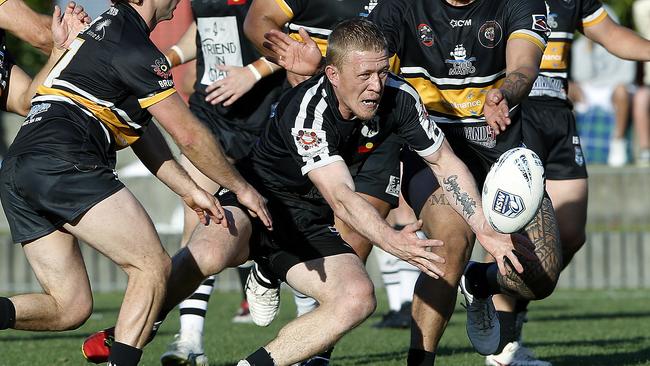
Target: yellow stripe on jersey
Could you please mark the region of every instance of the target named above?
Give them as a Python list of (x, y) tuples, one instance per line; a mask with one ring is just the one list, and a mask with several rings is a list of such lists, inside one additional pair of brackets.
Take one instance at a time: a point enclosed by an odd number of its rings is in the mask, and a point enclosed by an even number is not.
[(161, 101), (171, 95), (175, 93), (176, 91), (173, 87), (162, 92), (156, 94), (152, 96), (146, 98), (138, 99), (140, 106), (144, 109)]
[(563, 41), (549, 41), (545, 51), (542, 57), (542, 61), (540, 67), (542, 69), (561, 70), (565, 70), (569, 67), (568, 62), (570, 50), (570, 43)]
[(478, 118), (483, 116), (483, 109), (487, 92), (492, 89), (499, 88), (504, 82), (503, 78), (496, 81), (491, 85), (483, 87), (468, 88), (453, 90), (439, 90), (435, 84), (428, 80), (420, 78), (405, 78), (417, 90), (428, 111), (434, 111), (448, 116), (453, 119), (473, 117)]
[(124, 148), (130, 145), (139, 139), (140, 135), (133, 128), (119, 120), (113, 111), (108, 107), (102, 106), (97, 104), (92, 101), (77, 94), (71, 93), (64, 90), (46, 87), (42, 85), (37, 88), (37, 93), (41, 95), (50, 95), (66, 97), (81, 105), (91, 112), (94, 116), (110, 129), (115, 139), (118, 149)]
[(518, 32), (516, 31), (511, 34), (508, 40), (515, 39), (523, 39), (529, 41), (534, 44), (540, 48), (543, 53), (546, 47), (546, 46), (544, 42), (535, 36), (527, 33), (522, 32)]
[(390, 71), (394, 73), (399, 75), (400, 71), (400, 59), (398, 55), (396, 54), (394, 54), (394, 55), (390, 57), (389, 62), (390, 67)]
[(275, 1), (284, 13), (291, 19), (294, 17), (294, 14), (292, 10), (288, 4), (283, 0), (275, 0)]
[(603, 21), (608, 15), (607, 11), (603, 8), (600, 8), (595, 12), (591, 15), (587, 17), (582, 19), (582, 24), (583, 28), (585, 28), (593, 26)]
[(4, 4), (7, 0), (0, 0), (0, 5)]
[[(312, 39), (317, 45), (320, 50), (323, 57), (325, 57), (327, 48), (327, 40), (314, 37), (311, 37)], [(290, 33), (289, 36), (294, 39), (300, 42), (302, 42), (303, 41), (301, 36), (297, 33)]]

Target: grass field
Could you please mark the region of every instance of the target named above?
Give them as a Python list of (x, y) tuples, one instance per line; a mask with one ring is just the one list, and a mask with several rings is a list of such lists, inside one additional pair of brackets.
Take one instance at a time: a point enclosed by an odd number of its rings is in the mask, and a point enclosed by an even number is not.
[[(525, 341), (543, 358), (553, 362), (554, 366), (609, 366), (650, 365), (650, 293), (639, 291), (565, 291), (557, 292), (547, 300), (531, 305), (529, 315), (530, 321), (525, 329)], [(114, 323), (120, 300), (120, 296), (103, 294), (96, 297), (95, 312), (89, 321), (77, 331), (61, 333), (34, 333), (11, 331), (0, 332), (0, 365), (86, 365), (78, 349), (85, 335)], [(235, 365), (237, 361), (270, 340), (284, 323), (292, 319), (295, 309), (290, 293), (285, 291), (281, 315), (269, 328), (262, 328), (246, 324), (232, 324), (230, 320), (239, 303), (240, 295), (236, 293), (215, 293), (212, 299), (205, 336), (206, 350), (213, 366)], [(333, 365), (405, 365), (409, 336), (409, 330), (377, 330), (369, 326), (378, 321), (386, 309), (384, 292), (378, 292), (380, 306), (377, 312), (364, 324), (345, 337), (337, 346), (334, 353)], [(459, 306), (442, 340), (436, 365), (483, 365), (483, 359), (473, 352), (466, 337), (464, 310)], [(173, 337), (178, 325), (178, 317), (175, 311), (167, 320), (156, 339), (145, 350), (142, 365), (157, 365), (159, 356)]]

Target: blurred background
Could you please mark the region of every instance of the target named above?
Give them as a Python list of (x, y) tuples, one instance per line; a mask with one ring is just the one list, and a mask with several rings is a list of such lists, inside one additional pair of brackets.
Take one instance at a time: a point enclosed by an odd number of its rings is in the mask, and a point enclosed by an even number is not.
[[(577, 37), (572, 50), (572, 83), (570, 92), (575, 108), (582, 145), (590, 174), (589, 181), (588, 242), (563, 274), (559, 286), (565, 288), (597, 289), (650, 288), (650, 269), (645, 270), (645, 264), (650, 262), (650, 91), (650, 69), (639, 63), (620, 60), (584, 38)], [(126, 149), (119, 153), (118, 172), (121, 179), (139, 198), (151, 216), (169, 253), (177, 251), (182, 225), (182, 210), (178, 198), (147, 172), (130, 151)], [(12, 244), (4, 214), (0, 215), (0, 292), (16, 292), (39, 289), (20, 247)], [(639, 32), (646, 38), (650, 38), (650, 0), (606, 0), (610, 13), (618, 22)], [(95, 291), (113, 291), (124, 288), (126, 278), (113, 264), (97, 253), (84, 246), (83, 251)], [(190, 0), (181, 0), (173, 19), (158, 26), (151, 36), (160, 49), (165, 49), (176, 42), (191, 21)], [(20, 66), (32, 75), (40, 68), (47, 57), (9, 35), (8, 47)], [(22, 121), (20, 117), (3, 112), (0, 116), (0, 157), (5, 152)], [(186, 95), (191, 92), (193, 64), (173, 69), (178, 91)], [(235, 270), (223, 272), (216, 281), (219, 290), (231, 290), (239, 287)], [(94, 18), (111, 4), (108, 0), (78, 0)], [(66, 1), (25, 0), (33, 9), (50, 14), (54, 3), (62, 4)], [(382, 286), (375, 260), (369, 260), (369, 270), (376, 284)], [(476, 249), (475, 258), (483, 255)]]

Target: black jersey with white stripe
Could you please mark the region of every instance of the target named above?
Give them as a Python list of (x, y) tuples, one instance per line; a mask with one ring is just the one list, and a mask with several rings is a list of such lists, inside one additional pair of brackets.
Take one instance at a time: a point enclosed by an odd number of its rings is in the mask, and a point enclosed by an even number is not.
[(327, 38), (336, 24), (344, 20), (361, 16), (365, 17), (370, 13), (377, 4), (379, 0), (275, 0), (290, 20), (286, 25), (290, 36), (295, 39), (302, 40), (297, 31), (302, 27), (306, 30), (317, 44), (324, 56), (327, 46)]
[(387, 36), (390, 53), (397, 56), (392, 68), (417, 89), (425, 105), (438, 124), (484, 124), (483, 109), (487, 92), (504, 84), (506, 70), (506, 42), (511, 39), (522, 39), (530, 41), (544, 51), (548, 35), (546, 20), (547, 11), (543, 0), (477, 0), (465, 6), (452, 6), (445, 0), (381, 0), (369, 16)]
[(80, 34), (49, 73), (43, 85), (39, 87), (31, 104), (48, 101), (67, 104), (72, 108), (78, 108), (84, 113), (100, 121), (109, 138), (118, 149), (126, 147), (137, 140), (152, 117), (146, 108), (162, 100), (175, 92), (170, 67), (165, 57), (149, 39), (150, 31), (142, 17), (129, 5), (118, 3), (96, 18), (92, 24)]
[(255, 173), (250, 181), (260, 183), (267, 189), (286, 192), (306, 198), (322, 197), (315, 193), (315, 188), (306, 175), (312, 170), (342, 160), (353, 170), (361, 164), (393, 133), (401, 137), (423, 157), (436, 152), (444, 140), (444, 135), (434, 122), (429, 119), (426, 111), (415, 89), (402, 79), (392, 74), (387, 77), (385, 88), (377, 113), (370, 121), (343, 119), (338, 109), (339, 105), (332, 86), (324, 74), (319, 74), (304, 82), (284, 95), (277, 106), (275, 114), (257, 145), (253, 149), (248, 167)]
[(568, 77), (570, 70), (570, 61), (571, 47), (576, 30), (582, 32), (588, 27), (598, 24), (607, 17), (607, 13), (599, 0), (546, 0), (548, 7), (548, 25), (551, 31), (546, 49), (544, 53), (540, 68), (540, 73), (531, 90), (530, 97), (547, 97), (567, 100)]

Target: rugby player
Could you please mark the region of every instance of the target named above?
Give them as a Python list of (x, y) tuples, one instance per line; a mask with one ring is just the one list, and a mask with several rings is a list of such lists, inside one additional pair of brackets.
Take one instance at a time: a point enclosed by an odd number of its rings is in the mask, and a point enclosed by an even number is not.
[[(535, 151), (545, 164), (546, 188), (554, 207), (558, 223), (562, 250), (562, 268), (566, 268), (577, 251), (584, 245), (586, 238), (585, 227), (586, 223), (588, 188), (585, 161), (576, 127), (576, 121), (567, 95), (571, 45), (576, 31), (580, 32), (590, 39), (602, 45), (611, 53), (621, 58), (642, 61), (650, 61), (650, 42), (628, 29), (615, 23), (609, 16), (599, 0), (545, 0), (549, 7), (548, 24), (551, 31), (548, 44), (543, 56), (539, 74), (527, 99), (522, 102), (522, 131), (525, 145)], [(526, 316), (527, 300), (516, 300), (500, 295), (493, 297), (501, 325), (501, 344), (496, 355), (487, 356), (485, 365), (538, 366), (550, 366), (550, 362), (538, 360), (532, 351), (521, 344), (521, 332)]]
[[(220, 141), (227, 159), (233, 163), (248, 155), (269, 119), (273, 105), (278, 99), (284, 79), (284, 72), (273, 74), (281, 68), (265, 60), (243, 34), (242, 25), (251, 3), (246, 1), (238, 2), (222, 0), (206, 2), (192, 1), (191, 5), (194, 21), (179, 41), (165, 52), (173, 67), (196, 59), (196, 80), (194, 84), (194, 92), (189, 99), (190, 110), (214, 135)], [(180, 317), (180, 329), (176, 338), (161, 357), (161, 362), (166, 365), (193, 363), (197, 365), (208, 365), (208, 359), (203, 350), (202, 341), (203, 327), (209, 299), (214, 286), (215, 276), (209, 276), (196, 291), (179, 305)], [(216, 192), (220, 186), (203, 174), (182, 155), (180, 163), (201, 187), (209, 192)], [(190, 207), (184, 204), (184, 222), (181, 246), (185, 246), (199, 221)], [(244, 275), (242, 280), (244, 284), (249, 271), (238, 268)]]
[(0, 195), (14, 241), (21, 244), (36, 276), (44, 289), (44, 294), (27, 294), (2, 299), (3, 326), (27, 330), (62, 330), (76, 328), (86, 320), (92, 311), (92, 297), (90, 285), (77, 240), (82, 239), (120, 266), (129, 275), (128, 284), (117, 322), (113, 346), (108, 360), (111, 365), (136, 365), (141, 357), (141, 348), (149, 336), (163, 300), (171, 262), (161, 245), (150, 218), (136, 199), (117, 178), (114, 168), (116, 151), (131, 145), (138, 156), (157, 177), (183, 198), (206, 225), (208, 221), (227, 226), (224, 214), (214, 197), (198, 187), (174, 159), (159, 130), (151, 121), (153, 115), (172, 136), (182, 152), (206, 175), (237, 194), (239, 200), (261, 217), (267, 227), (271, 225), (262, 197), (247, 183), (225, 159), (219, 145), (205, 127), (194, 118), (174, 89), (169, 64), (149, 39), (149, 32), (161, 21), (171, 18), (177, 1), (119, 0), (75, 39), (50, 72), (32, 100), (32, 108), (4, 160), (0, 177)]

